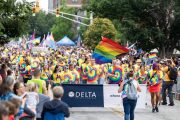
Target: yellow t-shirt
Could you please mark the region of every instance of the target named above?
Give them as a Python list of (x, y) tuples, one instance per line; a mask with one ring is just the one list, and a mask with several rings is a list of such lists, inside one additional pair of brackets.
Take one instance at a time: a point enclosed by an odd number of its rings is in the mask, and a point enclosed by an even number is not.
[(166, 67), (162, 67), (162, 70), (164, 75), (163, 80), (166, 81), (170, 81), (169, 74), (169, 70), (167, 65)]

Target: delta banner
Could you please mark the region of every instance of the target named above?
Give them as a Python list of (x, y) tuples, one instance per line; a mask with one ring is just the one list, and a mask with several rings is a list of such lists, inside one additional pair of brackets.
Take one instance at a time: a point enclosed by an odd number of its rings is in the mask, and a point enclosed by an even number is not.
[(81, 85), (73, 84), (75, 85), (71, 84), (64, 84), (62, 85), (64, 89), (64, 95), (62, 99), (62, 101), (64, 101), (71, 107), (104, 107), (103, 90), (103, 85)]
[[(122, 108), (123, 106), (122, 98), (121, 97), (121, 93), (118, 93), (119, 86), (117, 84), (103, 85), (87, 85), (67, 84), (63, 84), (64, 91), (64, 95), (62, 99), (62, 101), (66, 102), (70, 107), (103, 107), (118, 108)], [(136, 107), (138, 109), (145, 109), (147, 90), (146, 85), (140, 85), (142, 92), (138, 92), (138, 99)]]

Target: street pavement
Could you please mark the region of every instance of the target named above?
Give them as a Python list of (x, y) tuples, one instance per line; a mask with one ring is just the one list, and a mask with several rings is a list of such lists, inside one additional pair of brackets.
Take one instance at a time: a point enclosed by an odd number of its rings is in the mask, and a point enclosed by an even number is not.
[[(97, 108), (94, 107), (90, 108), (70, 108), (71, 114), (70, 118), (66, 119), (69, 120), (123, 120), (123, 112), (122, 108)], [(147, 109), (136, 109), (135, 112), (135, 120), (180, 120), (180, 101), (175, 100), (175, 106), (165, 106), (161, 105), (159, 108), (160, 112), (158, 113), (152, 113), (151, 110), (150, 101), (149, 99), (146, 108)]]

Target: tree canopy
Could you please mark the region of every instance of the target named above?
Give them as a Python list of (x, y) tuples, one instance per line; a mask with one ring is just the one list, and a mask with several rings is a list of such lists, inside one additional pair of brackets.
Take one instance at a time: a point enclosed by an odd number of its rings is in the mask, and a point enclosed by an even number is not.
[(89, 26), (89, 28), (85, 31), (84, 36), (84, 41), (83, 41), (85, 45), (89, 46), (88, 47), (93, 49), (99, 42), (100, 41), (102, 36), (106, 37), (110, 39), (115, 39), (117, 34), (117, 31), (112, 23), (109, 19), (103, 18), (97, 18), (93, 20), (93, 24)]
[(114, 23), (116, 22), (115, 26), (117, 30), (121, 32), (123, 38), (134, 43), (136, 42), (138, 47), (148, 51), (154, 48), (158, 48), (161, 53), (170, 52), (175, 48), (178, 48), (178, 40), (180, 40), (180, 31), (180, 21), (179, 23), (180, 15), (180, 7), (179, 0), (124, 0), (100, 0), (97, 2), (96, 0), (92, 0), (87, 3), (89, 4), (84, 6), (84, 8), (90, 11), (94, 12), (96, 17), (102, 17), (111, 19)]

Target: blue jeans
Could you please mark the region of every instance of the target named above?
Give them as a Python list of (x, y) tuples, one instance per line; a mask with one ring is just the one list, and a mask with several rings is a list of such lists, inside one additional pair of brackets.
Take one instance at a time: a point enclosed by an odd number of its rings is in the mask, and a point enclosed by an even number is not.
[(167, 103), (166, 99), (167, 95), (166, 94), (166, 90), (168, 90), (168, 95), (170, 104), (174, 104), (173, 98), (172, 89), (174, 84), (173, 81), (163, 81), (162, 88), (162, 93), (163, 103)]
[(124, 98), (123, 100), (124, 114), (125, 112), (124, 119), (125, 120), (134, 120), (134, 111), (136, 106), (137, 100), (131, 100), (127, 98)]

